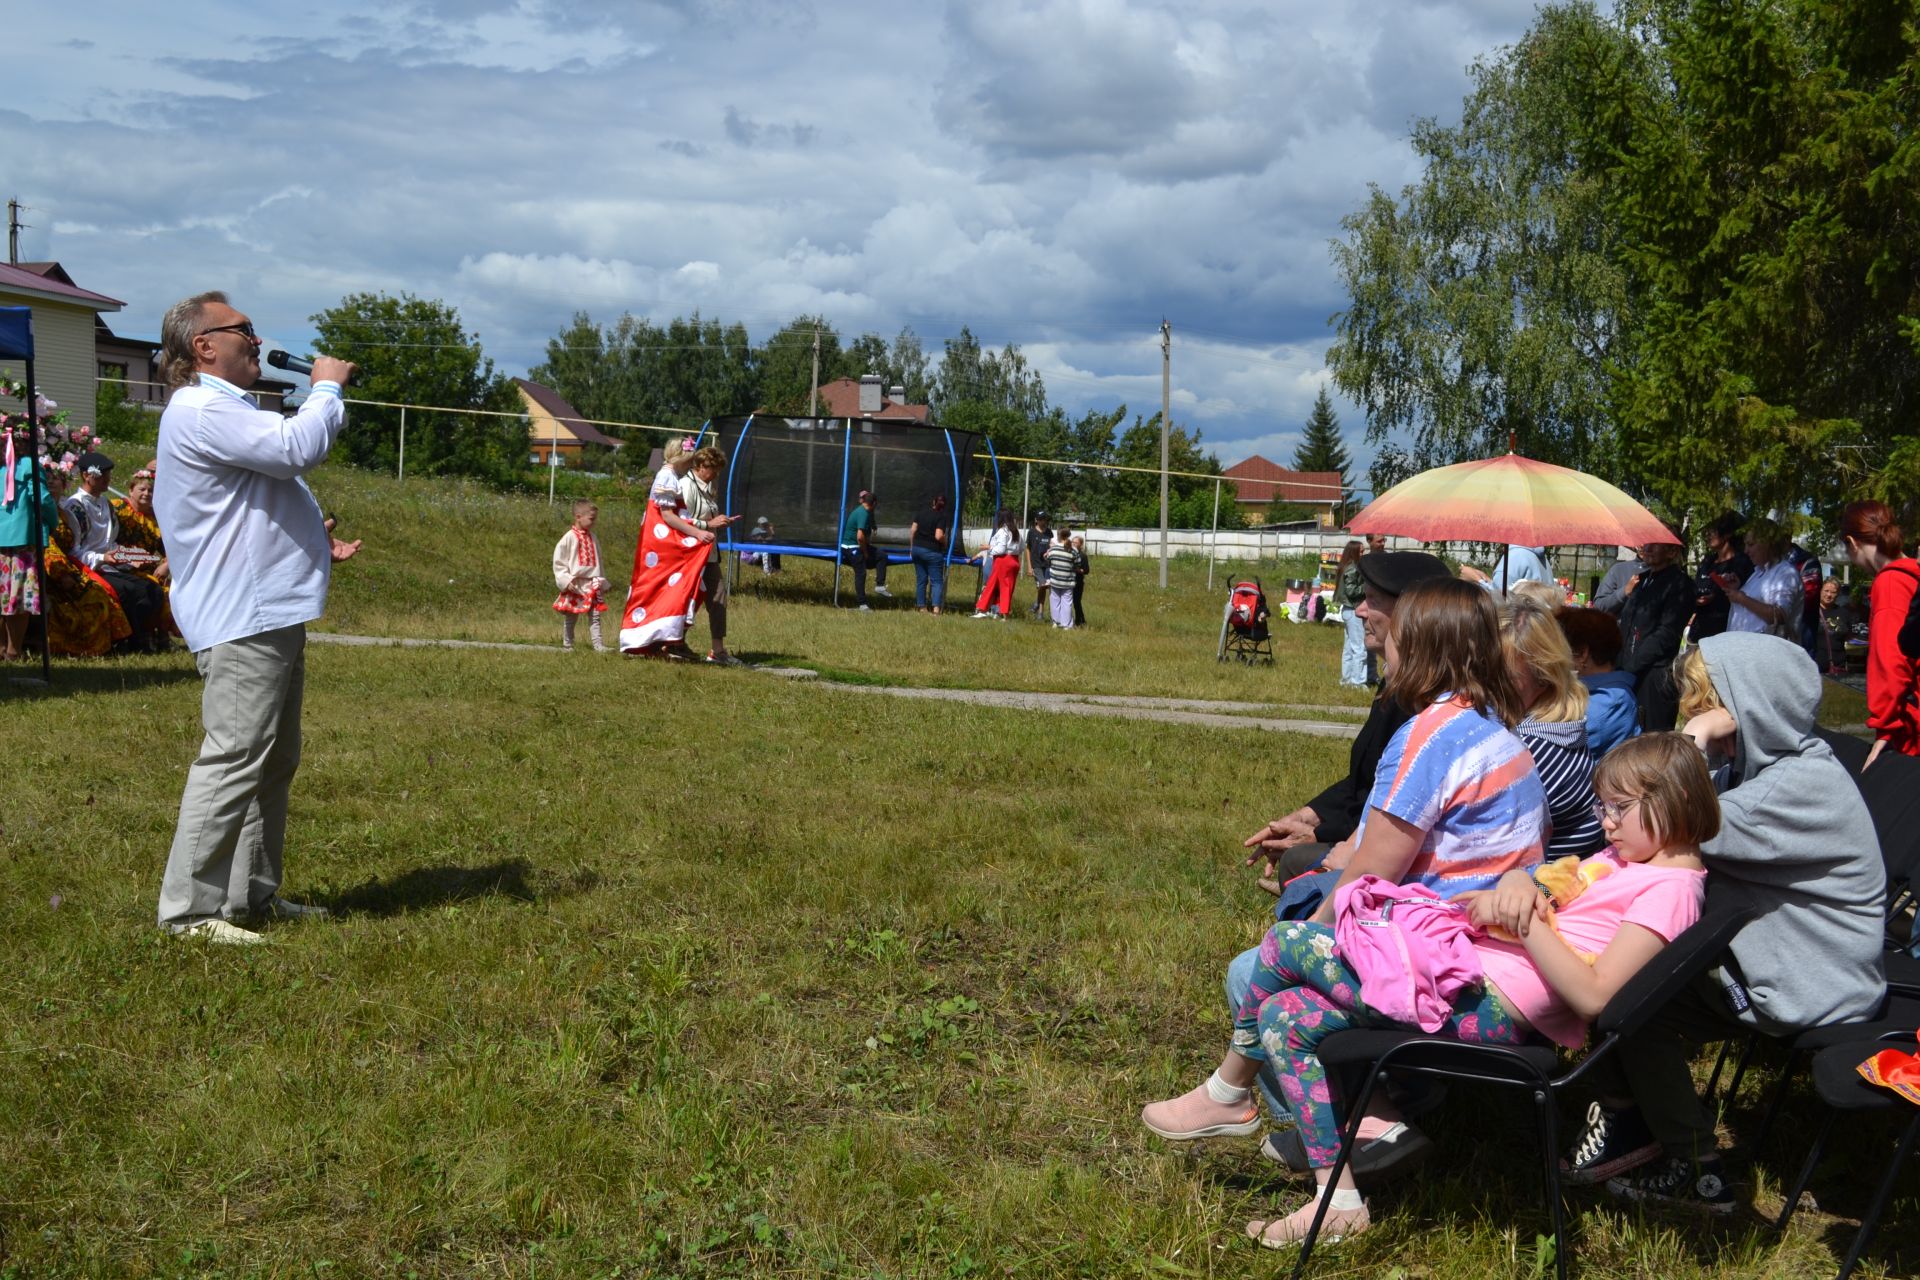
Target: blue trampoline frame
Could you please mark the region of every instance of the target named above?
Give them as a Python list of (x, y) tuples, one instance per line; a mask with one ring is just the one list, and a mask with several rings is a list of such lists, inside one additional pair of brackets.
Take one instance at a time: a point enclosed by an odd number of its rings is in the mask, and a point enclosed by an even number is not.
[[(844, 548), (839, 544), (829, 547), (807, 544), (749, 541), (736, 538), (733, 525), (728, 526), (719, 545), (723, 551), (734, 555), (734, 578), (737, 585), (740, 553), (777, 554), (835, 561), (834, 602), (839, 603), (840, 569), (845, 563)], [(949, 428), (938, 427), (947, 445), (955, 494), (953, 513), (943, 560), (949, 568), (955, 563), (972, 563), (972, 556), (954, 556), (965, 497), (961, 490), (959, 457)], [(842, 478), (839, 510), (844, 528), (855, 423), (874, 419), (840, 418), (844, 432)], [(759, 414), (748, 415), (729, 455), (726, 491), (726, 511), (734, 510), (734, 466)], [(995, 513), (1000, 510), (1001, 476), (997, 454), (990, 437), (981, 436), (991, 464)], [(911, 562), (911, 552), (880, 551), (890, 565)], [(706, 421), (694, 439), (697, 448), (706, 440), (712, 429), (712, 419)]]

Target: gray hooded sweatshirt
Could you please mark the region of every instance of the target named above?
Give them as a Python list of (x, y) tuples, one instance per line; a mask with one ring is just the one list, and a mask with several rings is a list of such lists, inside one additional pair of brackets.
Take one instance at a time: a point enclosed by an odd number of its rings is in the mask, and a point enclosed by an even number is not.
[(1723, 831), (1702, 847), (1714, 904), (1748, 907), (1761, 913), (1736, 936), (1731, 948), (1752, 1003), (1741, 1019), (1772, 1033), (1873, 1014), (1884, 996), (1885, 874), (1876, 833), (1857, 785), (1825, 744), (1812, 733), (1821, 691), (1819, 673), (1797, 644), (1769, 635), (1725, 632), (1699, 644), (1715, 691), (1737, 724), (1735, 753), (1721, 800)]

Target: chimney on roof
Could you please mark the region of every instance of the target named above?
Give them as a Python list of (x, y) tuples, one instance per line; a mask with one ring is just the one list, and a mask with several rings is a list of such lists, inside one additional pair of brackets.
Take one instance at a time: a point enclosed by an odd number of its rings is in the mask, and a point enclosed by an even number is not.
[(905, 389), (903, 385), (895, 384), (889, 389), (888, 398), (896, 404), (904, 406), (906, 402)]
[(860, 380), (858, 404), (860, 415), (869, 416), (879, 413), (882, 407), (882, 378), (876, 374), (869, 373), (862, 376)]

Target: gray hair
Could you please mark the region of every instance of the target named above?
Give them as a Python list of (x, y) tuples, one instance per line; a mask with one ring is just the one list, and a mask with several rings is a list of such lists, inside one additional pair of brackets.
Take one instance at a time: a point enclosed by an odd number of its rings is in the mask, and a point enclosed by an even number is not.
[(222, 291), (207, 291), (179, 301), (169, 308), (163, 317), (161, 329), (161, 377), (170, 391), (193, 382), (197, 374), (198, 362), (191, 345), (199, 331), (206, 307), (211, 303), (228, 304), (228, 296)]

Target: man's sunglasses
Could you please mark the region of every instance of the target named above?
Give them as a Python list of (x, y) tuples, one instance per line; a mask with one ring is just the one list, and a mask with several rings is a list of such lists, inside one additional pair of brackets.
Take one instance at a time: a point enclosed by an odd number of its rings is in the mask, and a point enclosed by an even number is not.
[(225, 332), (233, 332), (250, 341), (258, 341), (255, 331), (250, 322), (213, 327), (202, 331), (195, 336), (205, 336), (216, 333)]

